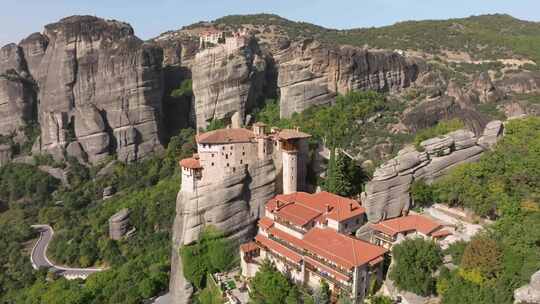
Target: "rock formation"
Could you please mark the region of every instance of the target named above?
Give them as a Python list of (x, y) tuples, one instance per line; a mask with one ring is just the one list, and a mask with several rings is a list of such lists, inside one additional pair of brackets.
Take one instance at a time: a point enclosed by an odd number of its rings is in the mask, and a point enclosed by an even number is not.
[(1, 144), (0, 145), (0, 166), (2, 166), (6, 164), (11, 161), (12, 155), (11, 147), (9, 145)]
[(276, 61), (278, 65), (278, 83), (281, 99), (280, 109), (282, 117), (289, 117), (295, 112), (300, 112), (311, 106), (332, 103), (337, 93), (344, 94), (352, 90), (360, 90), (393, 91), (409, 86), (417, 77), (419, 73), (419, 66), (414, 60), (406, 58), (396, 53), (379, 51), (370, 51), (363, 49), (345, 46), (337, 47), (328, 47), (312, 40), (306, 40), (297, 43), (293, 43), (290, 47), (275, 54)]
[(26, 125), (33, 117), (33, 111), (35, 104), (35, 92), (32, 81), (27, 70), (22, 48), (14, 44), (8, 44), (0, 49), (0, 118), (0, 135), (10, 135)]
[(540, 303), (540, 271), (538, 271), (532, 275), (531, 278), (530, 284), (524, 286), (515, 290), (514, 293), (514, 299), (515, 299), (514, 303), (518, 304), (523, 303)]
[(213, 225), (234, 241), (247, 241), (255, 232), (255, 224), (262, 213), (266, 202), (275, 195), (275, 188), (276, 170), (272, 159), (258, 161), (243, 172), (238, 171), (219, 182), (208, 183), (199, 185), (195, 193), (187, 193), (180, 191), (177, 198), (176, 213), (173, 229), (173, 242), (171, 270), (170, 293), (174, 304), (181, 304), (188, 303), (192, 293), (192, 286), (184, 279), (179, 252), (181, 246), (195, 242), (206, 225)]
[[(44, 35), (47, 39), (47, 47), (37, 70), (37, 79), (39, 87), (41, 134), (41, 148), (47, 150), (62, 150), (69, 141), (79, 141), (91, 161), (96, 163), (111, 152), (117, 152), (120, 160), (134, 160), (145, 156), (160, 146), (158, 130), (160, 126), (162, 87), (162, 52), (160, 48), (144, 43), (134, 36), (133, 29), (127, 24), (116, 21), (109, 21), (89, 16), (72, 16), (45, 27)], [(39, 50), (43, 43), (34, 35), (25, 40), (29, 44), (27, 48), (35, 50), (33, 58), (36, 62), (40, 55)]]
[(371, 181), (367, 183), (365, 191), (362, 195), (362, 201), (367, 213), (369, 221), (374, 222), (399, 216), (410, 208), (411, 202), (409, 191), (414, 180), (420, 179), (430, 183), (443, 175), (457, 165), (478, 160), (483, 152), (493, 145), (502, 133), (503, 124), (499, 121), (492, 121), (486, 127), (483, 136), (477, 138), (473, 132), (465, 130), (458, 130), (445, 135), (423, 141), (420, 145), (422, 151), (416, 150), (413, 146), (409, 146), (399, 151), (397, 156), (377, 168)]
[(125, 236), (128, 231), (129, 225), (129, 217), (130, 213), (129, 209), (126, 208), (121, 210), (112, 216), (109, 220), (109, 237), (113, 240), (120, 240)]
[(254, 38), (250, 37), (231, 37), (224, 43), (202, 51), (196, 54), (192, 72), (193, 82), (194, 106), (197, 128), (205, 128), (208, 122), (214, 119), (231, 118), (237, 111), (244, 120), (247, 111), (254, 106), (257, 100), (261, 95), (265, 79), (266, 62), (263, 57)]

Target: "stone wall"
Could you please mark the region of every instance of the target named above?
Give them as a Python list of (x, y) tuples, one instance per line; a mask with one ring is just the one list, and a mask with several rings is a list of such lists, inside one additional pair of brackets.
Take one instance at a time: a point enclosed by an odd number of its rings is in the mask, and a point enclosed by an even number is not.
[(362, 194), (362, 202), (367, 211), (368, 221), (375, 222), (389, 218), (397, 217), (408, 211), (411, 206), (410, 188), (414, 180), (422, 179), (428, 183), (432, 182), (443, 175), (456, 166), (460, 164), (477, 161), (483, 152), (495, 144), (498, 138), (502, 135), (503, 125), (501, 121), (493, 121), (487, 124), (482, 136), (476, 138), (473, 132), (466, 130), (458, 130), (445, 135), (423, 141), (420, 145), (423, 151), (418, 151), (415, 147), (409, 146), (399, 151), (397, 156), (377, 168), (371, 181), (366, 184), (366, 190)]

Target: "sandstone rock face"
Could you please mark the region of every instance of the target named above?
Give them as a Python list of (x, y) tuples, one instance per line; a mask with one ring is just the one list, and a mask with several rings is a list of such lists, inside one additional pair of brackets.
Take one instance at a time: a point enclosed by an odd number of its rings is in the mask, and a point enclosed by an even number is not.
[(314, 105), (327, 104), (333, 101), (337, 93), (344, 94), (352, 90), (359, 90), (394, 91), (409, 86), (417, 77), (419, 73), (419, 67), (416, 62), (392, 52), (377, 52), (345, 46), (333, 48), (324, 46), (315, 41), (306, 40), (301, 42), (292, 44), (290, 47), (275, 54), (275, 58), (278, 65), (278, 86), (280, 90), (281, 101), (280, 108), (282, 117), (289, 117), (295, 112), (300, 112)]
[(514, 299), (516, 300), (513, 302), (517, 304), (522, 303), (540, 303), (540, 271), (538, 271), (532, 275), (531, 278), (530, 284), (524, 286), (514, 291)]
[(173, 240), (171, 278), (169, 289), (174, 304), (190, 303), (192, 288), (183, 276), (181, 259), (179, 253), (181, 246), (195, 242), (206, 225), (213, 225), (223, 232), (231, 239), (235, 241), (246, 241), (253, 236), (256, 231), (256, 221), (264, 213), (264, 204), (275, 195), (275, 189), (276, 169), (271, 159), (257, 162), (244, 171), (234, 174), (219, 182), (200, 184), (197, 188), (196, 193), (187, 193), (180, 191), (177, 198), (176, 215), (173, 230)]
[[(118, 152), (120, 160), (134, 160), (145, 156), (160, 146), (158, 130), (160, 126), (162, 89), (162, 52), (160, 48), (146, 44), (134, 36), (132, 28), (127, 24), (115, 21), (110, 21), (88, 16), (72, 16), (45, 27), (44, 37), (34, 34), (22, 42), (32, 61), (32, 69), (39, 86), (40, 107), (39, 112), (42, 134), (41, 141), (42, 149), (47, 150), (62, 149), (69, 141), (76, 140), (80, 142), (91, 162), (96, 162), (112, 152)], [(126, 145), (119, 144), (118, 133), (122, 133), (125, 128), (134, 129), (135, 135), (131, 143)], [(75, 138), (66, 138), (74, 127)], [(39, 68), (35, 68), (39, 60)]]
[[(362, 194), (362, 201), (367, 211), (368, 221), (377, 222), (384, 219), (396, 217), (408, 211), (411, 205), (410, 188), (413, 182), (420, 179), (426, 182), (431, 183), (445, 174), (454, 167), (460, 164), (477, 161), (488, 148), (483, 142), (495, 142), (502, 134), (502, 123), (498, 121), (488, 123), (483, 136), (479, 138), (472, 132), (468, 130), (458, 130), (439, 137), (426, 140), (420, 144), (424, 151), (420, 152), (410, 145), (399, 151), (396, 157), (384, 163), (376, 169), (372, 180), (366, 184), (366, 190)], [(488, 136), (490, 140), (482, 140)]]
[(241, 117), (243, 122), (247, 110), (251, 108), (260, 96), (264, 84), (265, 76), (266, 62), (258, 49), (258, 45), (254, 39), (246, 37), (247, 38), (238, 38), (238, 44), (221, 44), (197, 53), (192, 71), (194, 102), (197, 128), (205, 128), (208, 122), (214, 119), (230, 118), (237, 111)]
[(32, 119), (35, 102), (35, 93), (32, 82), (27, 71), (24, 57), (22, 49), (18, 46), (14, 44), (8, 44), (0, 49), (0, 135), (8, 135), (14, 133)]

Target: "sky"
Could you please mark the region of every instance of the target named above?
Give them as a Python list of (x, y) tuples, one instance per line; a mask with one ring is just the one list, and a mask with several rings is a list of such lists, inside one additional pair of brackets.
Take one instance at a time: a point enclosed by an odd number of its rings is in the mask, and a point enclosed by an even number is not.
[(291, 20), (310, 22), (327, 27), (340, 29), (389, 25), (399, 21), (433, 19), (445, 19), (492, 13), (505, 13), (521, 19), (536, 21), (540, 21), (540, 0), (534, 0), (322, 0), (149, 0), (0, 0), (0, 45), (19, 41), (34, 32), (41, 32), (44, 25), (54, 22), (66, 16), (75, 15), (93, 15), (109, 19), (115, 19), (131, 23), (138, 37), (145, 39), (154, 37), (165, 31), (178, 29), (183, 26), (202, 20), (208, 21), (231, 14), (274, 13)]

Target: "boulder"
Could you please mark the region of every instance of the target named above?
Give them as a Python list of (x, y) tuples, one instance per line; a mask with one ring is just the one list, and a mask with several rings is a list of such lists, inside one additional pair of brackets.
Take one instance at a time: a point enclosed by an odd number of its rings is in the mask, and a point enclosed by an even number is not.
[(488, 123), (485, 127), (482, 135), (478, 140), (478, 144), (484, 147), (489, 148), (493, 146), (497, 141), (499, 136), (502, 135), (503, 129), (504, 127), (502, 122), (498, 120), (496, 120)]
[(430, 157), (435, 156), (441, 156), (450, 154), (451, 151), (454, 144), (454, 141), (452, 137), (447, 135), (442, 135), (444, 136), (439, 136), (434, 138), (428, 139), (420, 143), (420, 145)]
[(518, 304), (523, 303), (540, 303), (540, 271), (538, 271), (531, 276), (530, 283), (522, 287), (515, 290), (514, 293), (514, 303)]
[(113, 240), (120, 240), (125, 236), (128, 231), (129, 227), (129, 221), (130, 209), (124, 208), (113, 215), (109, 219), (109, 237)]
[(473, 146), (476, 145), (477, 138), (475, 136), (474, 132), (467, 130), (462, 130), (457, 130), (452, 132), (447, 135), (451, 137), (454, 143), (454, 149), (457, 150), (465, 149)]

